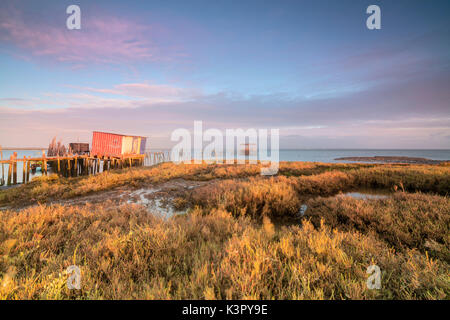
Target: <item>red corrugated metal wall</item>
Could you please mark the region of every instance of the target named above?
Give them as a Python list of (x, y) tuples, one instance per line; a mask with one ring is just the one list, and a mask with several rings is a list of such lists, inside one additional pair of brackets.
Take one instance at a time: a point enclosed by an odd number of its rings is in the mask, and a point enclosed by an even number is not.
[(110, 133), (98, 132), (94, 131), (93, 134), (92, 147), (91, 154), (101, 156), (120, 156), (122, 151), (122, 135), (118, 135)]

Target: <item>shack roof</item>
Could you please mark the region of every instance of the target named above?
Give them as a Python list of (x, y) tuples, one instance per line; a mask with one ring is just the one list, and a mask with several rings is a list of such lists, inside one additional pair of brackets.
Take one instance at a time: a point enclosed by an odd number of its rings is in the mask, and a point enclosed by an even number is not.
[(100, 131), (93, 131), (93, 133), (100, 133), (113, 135), (120, 136), (132, 137), (143, 138), (147, 138), (143, 136), (139, 136), (124, 134), (120, 134), (108, 132)]

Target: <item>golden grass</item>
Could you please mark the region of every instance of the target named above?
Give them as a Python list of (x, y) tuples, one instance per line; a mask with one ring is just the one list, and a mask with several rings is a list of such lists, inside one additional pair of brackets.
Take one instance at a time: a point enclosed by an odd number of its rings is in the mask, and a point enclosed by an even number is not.
[(392, 197), (386, 199), (361, 201), (347, 197), (319, 198), (312, 199), (307, 202), (309, 208), (305, 216), (310, 218), (314, 225), (319, 226), (322, 220), (331, 227), (346, 231), (357, 230), (364, 233), (374, 232), (383, 240), (398, 250), (409, 248), (418, 248), (424, 252), (428, 251), (431, 256), (438, 257), (450, 264), (450, 199), (446, 197), (398, 192)]
[[(30, 183), (19, 187), (0, 191), (0, 204), (18, 205), (70, 198), (89, 194), (94, 192), (103, 191), (126, 185), (136, 187), (146, 184), (153, 184), (167, 181), (171, 179), (180, 178), (191, 180), (235, 179), (256, 176), (260, 177), (260, 165), (179, 164), (165, 163), (151, 167), (130, 168), (121, 170), (113, 170), (93, 176), (72, 178), (59, 177), (55, 175), (33, 179)], [(331, 194), (339, 191), (361, 186), (391, 188), (396, 187), (411, 191), (432, 192), (443, 195), (448, 194), (450, 187), (450, 167), (442, 165), (387, 165), (365, 164), (334, 164), (299, 162), (281, 162), (278, 176), (286, 176), (290, 178), (300, 193), (317, 194)]]
[[(137, 205), (117, 205), (112, 202), (87, 206), (38, 205), (15, 211), (0, 211), (0, 299), (330, 299), (448, 299), (450, 295), (449, 238), (450, 217), (448, 192), (450, 184), (450, 166), (419, 166), (297, 163), (282, 163), (278, 177), (260, 177), (258, 165), (176, 165), (167, 163), (153, 167), (116, 170), (93, 176), (67, 179), (54, 176), (39, 178), (24, 186), (0, 192), (0, 204), (19, 205), (74, 197), (126, 185), (134, 187), (163, 182), (176, 178), (213, 181), (174, 199), (172, 204), (179, 209), (191, 206), (188, 214), (164, 220), (148, 213), (145, 208)], [(357, 200), (346, 197), (327, 197), (360, 186), (424, 192), (416, 193), (397, 192), (393, 197), (383, 200)], [(82, 269), (82, 290), (78, 292), (66, 289), (66, 268), (74, 263)], [(382, 269), (382, 290), (368, 290), (366, 268), (375, 263)], [(308, 203), (306, 214), (301, 220), (297, 215), (301, 203)], [(290, 217), (289, 223), (280, 223), (284, 217)]]
[(192, 193), (192, 199), (193, 203), (207, 208), (218, 208), (226, 210), (236, 215), (248, 215), (254, 217), (269, 216), (273, 217), (292, 216), (296, 214), (300, 205), (300, 201), (296, 192), (292, 186), (287, 182), (288, 178), (284, 177), (279, 177), (275, 178), (251, 178), (247, 180), (234, 180), (230, 179), (217, 182), (213, 184), (198, 188)]
[[(245, 217), (236, 218), (222, 210), (213, 211), (207, 216), (193, 212), (187, 216), (177, 217), (166, 221), (148, 214), (142, 207), (129, 205), (118, 208), (103, 206), (69, 207), (56, 205), (29, 208), (19, 213), (10, 211), (3, 213), (0, 225), (0, 298), (5, 299), (193, 299), (373, 299), (377, 298), (414, 299), (445, 299), (449, 295), (448, 264), (413, 249), (397, 252), (376, 237), (355, 232), (334, 231), (325, 225), (316, 228), (306, 219), (301, 225), (277, 228), (267, 219), (260, 225)], [(82, 290), (76, 294), (66, 288), (66, 267), (77, 264), (82, 270)], [(366, 286), (366, 268), (374, 262), (382, 269), (382, 290), (369, 290)]]

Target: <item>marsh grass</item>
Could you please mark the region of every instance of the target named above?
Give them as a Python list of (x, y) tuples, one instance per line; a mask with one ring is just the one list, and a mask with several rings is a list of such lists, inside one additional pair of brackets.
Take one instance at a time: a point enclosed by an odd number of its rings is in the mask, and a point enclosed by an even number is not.
[(347, 197), (319, 198), (312, 199), (307, 202), (309, 209), (305, 215), (317, 227), (324, 221), (330, 227), (345, 231), (357, 230), (365, 234), (373, 231), (378, 237), (398, 250), (417, 248), (423, 252), (428, 252), (431, 256), (440, 258), (450, 264), (450, 199), (446, 197), (427, 195), (419, 193), (413, 194), (398, 192), (388, 199), (362, 201)]
[[(253, 177), (260, 177), (260, 165), (254, 165), (182, 164), (164, 163), (150, 167), (142, 167), (108, 171), (97, 175), (72, 178), (66, 178), (53, 175), (36, 178), (29, 183), (19, 187), (0, 191), (0, 204), (14, 205), (18, 206), (38, 202), (43, 203), (57, 199), (66, 199), (112, 189), (123, 186), (138, 187), (147, 184), (155, 184), (178, 178), (189, 180), (242, 179)], [(295, 187), (301, 192), (313, 194), (330, 194), (355, 187), (368, 187), (391, 188), (402, 185), (408, 191), (432, 192), (443, 195), (448, 194), (450, 187), (450, 167), (442, 165), (416, 165), (412, 166), (398, 165), (352, 164), (332, 164), (300, 162), (281, 162), (278, 176), (290, 178)]]
[[(386, 298), (409, 299), (444, 299), (449, 294), (448, 265), (414, 249), (397, 252), (373, 235), (333, 230), (324, 224), (316, 228), (307, 219), (299, 226), (275, 228), (267, 217), (262, 225), (246, 217), (237, 218), (222, 210), (211, 211), (209, 216), (195, 210), (189, 215), (166, 220), (150, 215), (141, 207), (133, 205), (111, 208), (106, 204), (99, 206), (71, 207), (55, 205), (29, 208), (19, 213), (10, 211), (4, 212), (1, 221), (0, 298), (7, 299), (276, 299), (365, 299)], [(82, 290), (76, 293), (67, 289), (65, 269), (72, 264), (78, 265), (82, 272)], [(382, 290), (369, 290), (366, 286), (366, 269), (374, 262), (382, 269)]]
[[(67, 179), (53, 176), (39, 178), (24, 186), (0, 192), (0, 203), (19, 206), (25, 203), (36, 205), (18, 210), (4, 210), (0, 212), (0, 299), (448, 299), (450, 295), (449, 264), (449, 166), (416, 166), (340, 164), (282, 163), (278, 177), (261, 177), (257, 165), (177, 165), (166, 163), (153, 167), (111, 171), (94, 176)], [(187, 214), (166, 219), (150, 214), (143, 206), (109, 202), (80, 206), (35, 204), (56, 199), (64, 199), (124, 186), (139, 187), (144, 185), (179, 179), (212, 181), (172, 200), (175, 208), (191, 208)], [(419, 193), (397, 192), (388, 200), (358, 200), (347, 197), (329, 197), (339, 192), (362, 186), (402, 190)], [(366, 288), (367, 266), (375, 263), (382, 269), (382, 290), (370, 290)], [(67, 266), (78, 265), (82, 272), (82, 291), (71, 291), (66, 288)], [(305, 200), (308, 206), (305, 217), (297, 217), (299, 207)], [(291, 218), (291, 223), (277, 223), (283, 217)]]

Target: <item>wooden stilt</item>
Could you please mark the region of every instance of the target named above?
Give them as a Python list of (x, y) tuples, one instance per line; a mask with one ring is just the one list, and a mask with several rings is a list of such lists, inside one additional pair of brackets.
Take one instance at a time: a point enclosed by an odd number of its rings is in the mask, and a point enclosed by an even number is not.
[(67, 161), (67, 173), (70, 178), (71, 176), (71, 161), (69, 158)]
[(10, 156), (10, 161), (8, 167), (8, 172), (7, 185), (10, 186), (11, 184), (12, 172), (13, 160), (12, 162), (13, 158), (13, 155)]
[(13, 184), (17, 184), (17, 154), (18, 153), (14, 152), (14, 156), (13, 169)]
[(42, 162), (42, 166), (41, 171), (43, 168), (43, 174), (44, 172), (46, 176), (48, 174), (47, 169), (47, 162), (45, 152), (45, 150), (42, 150), (42, 158), (43, 158)]
[[(30, 180), (30, 160), (28, 160), (27, 163), (27, 171), (26, 178), (26, 182), (29, 182)], [(43, 171), (42, 169), (41, 167), (41, 171)], [(30, 159), (30, 157), (27, 158)]]
[(26, 166), (27, 162), (26, 160), (26, 156), (24, 156), (23, 161), (23, 173), (22, 182), (23, 184), (26, 183)]

